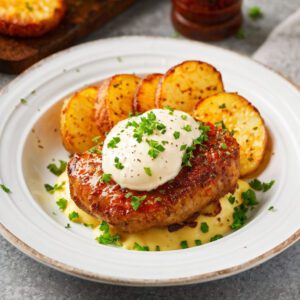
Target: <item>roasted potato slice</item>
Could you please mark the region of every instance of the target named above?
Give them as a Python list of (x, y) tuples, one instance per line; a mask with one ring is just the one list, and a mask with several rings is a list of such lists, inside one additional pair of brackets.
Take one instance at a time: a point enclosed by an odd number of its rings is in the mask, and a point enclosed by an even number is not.
[(161, 74), (155, 73), (149, 75), (143, 79), (142, 79), (137, 88), (134, 101), (134, 108), (136, 112), (145, 112), (152, 109), (156, 107), (155, 98), (156, 98), (156, 94), (159, 82), (161, 79), (163, 75)]
[(200, 61), (186, 61), (168, 70), (161, 80), (157, 94), (156, 103), (158, 107), (162, 108), (168, 106), (172, 108), (184, 111), (191, 114), (192, 113), (196, 103), (200, 100), (224, 91), (221, 74), (211, 65)]
[(101, 131), (104, 130), (108, 131), (110, 129), (120, 121), (127, 118), (132, 111), (133, 113), (133, 102), (136, 90), (137, 87), (141, 79), (137, 76), (129, 74), (122, 74), (120, 75), (116, 75), (104, 81), (99, 90), (98, 98), (96, 102), (95, 109), (95, 116), (98, 127)]
[(64, 0), (0, 0), (0, 33), (11, 36), (24, 37), (35, 37), (40, 36), (51, 30), (57, 26), (63, 18), (66, 10)]
[(98, 93), (98, 87), (88, 87), (72, 95), (72, 96), (65, 100), (61, 113), (60, 124), (60, 129), (64, 146), (70, 153), (83, 152), (95, 145), (95, 140), (93, 143), (93, 137), (99, 136), (99, 139), (104, 139), (104, 135), (97, 127), (94, 117), (94, 107)]
[(267, 143), (267, 131), (263, 120), (260, 114), (256, 108), (244, 98), (235, 93), (221, 93), (199, 102), (195, 109), (193, 114), (196, 119), (201, 121), (214, 123), (219, 126), (225, 126), (228, 130), (233, 132), (233, 134), (240, 146), (240, 168), (241, 177), (250, 174), (257, 169), (263, 159)]

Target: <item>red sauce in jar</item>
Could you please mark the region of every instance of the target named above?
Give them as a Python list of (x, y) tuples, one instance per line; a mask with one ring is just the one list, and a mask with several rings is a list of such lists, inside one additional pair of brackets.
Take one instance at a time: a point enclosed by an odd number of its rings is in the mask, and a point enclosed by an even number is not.
[(242, 23), (242, 15), (241, 10), (242, 0), (172, 0), (173, 4), (172, 15), (172, 19), (174, 26), (178, 32), (192, 39), (205, 40), (221, 40), (237, 32)]

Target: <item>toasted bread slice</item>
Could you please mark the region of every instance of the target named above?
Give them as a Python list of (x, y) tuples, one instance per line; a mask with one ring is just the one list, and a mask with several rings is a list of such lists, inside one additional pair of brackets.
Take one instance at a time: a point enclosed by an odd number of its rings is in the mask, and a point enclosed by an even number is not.
[[(96, 124), (94, 117), (94, 107), (98, 92), (98, 87), (89, 87), (77, 92), (67, 99), (65, 101), (61, 112), (60, 125), (60, 129), (64, 146), (71, 153), (83, 152), (89, 149), (97, 143), (104, 139), (104, 135), (102, 135)], [(96, 141), (94, 141), (94, 137), (98, 137)]]
[(0, 0), (0, 33), (11, 36), (22, 37), (36, 37), (42, 35), (56, 27), (60, 22), (64, 16), (66, 8), (64, 0)]
[(137, 87), (141, 79), (138, 76), (130, 74), (120, 74), (107, 79), (104, 81), (99, 90), (98, 98), (96, 102), (95, 109), (95, 117), (99, 130), (104, 131), (102, 130), (108, 131), (109, 130), (120, 121), (129, 117), (129, 116), (133, 111), (133, 102)]
[(224, 126), (230, 131), (232, 131), (233, 135), (240, 145), (240, 172), (241, 176), (245, 176), (254, 172), (259, 166), (263, 159), (267, 143), (267, 131), (262, 117), (257, 109), (246, 99), (235, 93), (222, 93), (208, 98), (198, 103), (193, 114), (196, 119), (205, 122), (210, 122), (220, 126)]
[(187, 112), (187, 113), (192, 114), (195, 104), (200, 100), (224, 91), (224, 89), (221, 75), (212, 65), (198, 61), (186, 61), (166, 71), (167, 72), (161, 80), (157, 94), (156, 103), (159, 108), (169, 107)]
[(134, 102), (134, 108), (136, 112), (145, 112), (152, 109), (156, 107), (155, 98), (156, 98), (156, 94), (159, 82), (161, 79), (163, 75), (161, 74), (155, 73), (149, 75), (143, 79), (141, 81), (136, 91)]

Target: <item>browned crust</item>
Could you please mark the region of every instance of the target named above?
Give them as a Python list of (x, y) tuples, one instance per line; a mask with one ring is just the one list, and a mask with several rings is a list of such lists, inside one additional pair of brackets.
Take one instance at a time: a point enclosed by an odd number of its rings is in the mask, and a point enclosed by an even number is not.
[(13, 16), (8, 20), (0, 19), (0, 33), (6, 35), (16, 37), (21, 37), (25, 38), (30, 37), (37, 37), (41, 36), (57, 27), (61, 21), (64, 17), (66, 12), (66, 3), (62, 0), (55, 0), (59, 2), (59, 8), (56, 9), (52, 17), (49, 19), (38, 22), (33, 21), (26, 23), (20, 21)]

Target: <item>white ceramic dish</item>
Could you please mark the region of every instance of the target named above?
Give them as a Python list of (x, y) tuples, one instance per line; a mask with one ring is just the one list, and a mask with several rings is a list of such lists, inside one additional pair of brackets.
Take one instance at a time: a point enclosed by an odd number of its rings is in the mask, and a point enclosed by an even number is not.
[[(300, 238), (300, 201), (299, 197), (300, 143), (300, 94), (294, 86), (275, 73), (245, 57), (200, 43), (160, 38), (125, 37), (98, 41), (75, 47), (52, 56), (37, 64), (1, 91), (0, 122), (0, 182), (6, 184), (12, 191), (11, 195), (0, 192), (0, 220), (2, 224), (0, 231), (11, 243), (27, 254), (41, 262), (67, 273), (92, 280), (116, 284), (139, 285), (172, 285), (194, 283), (223, 277), (237, 273), (259, 264), (277, 254)], [(61, 99), (83, 86), (97, 82), (115, 73), (140, 73), (163, 72), (171, 66), (188, 59), (198, 59), (211, 63), (222, 72), (226, 91), (237, 91), (255, 104), (259, 109), (272, 133), (274, 154), (269, 165), (261, 176), (263, 180), (275, 179), (276, 183), (272, 190), (263, 196), (259, 209), (254, 216), (245, 227), (216, 242), (189, 249), (164, 252), (143, 252), (131, 251), (99, 245), (91, 237), (90, 231), (82, 226), (73, 225), (71, 230), (65, 230), (66, 220), (44, 189), (44, 183), (53, 183), (55, 179), (45, 168), (53, 158), (66, 160), (67, 154), (62, 145), (58, 129)], [(28, 104), (20, 104), (20, 98), (27, 98)], [(272, 205), (276, 210), (271, 212), (267, 209)]]

